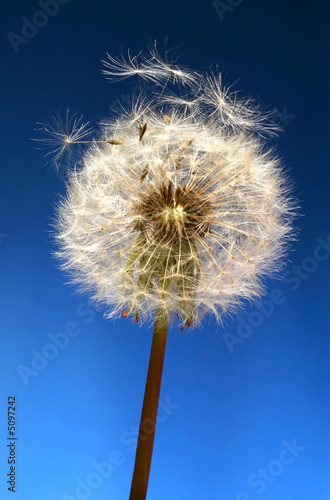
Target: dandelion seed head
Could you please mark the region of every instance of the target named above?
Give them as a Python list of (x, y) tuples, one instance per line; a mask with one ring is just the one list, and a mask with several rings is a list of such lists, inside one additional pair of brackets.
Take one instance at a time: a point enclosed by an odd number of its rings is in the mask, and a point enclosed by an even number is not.
[[(107, 76), (123, 78), (137, 74), (162, 86), (158, 97), (138, 102), (118, 116), (102, 122), (101, 142), (94, 141), (82, 158), (80, 169), (72, 169), (68, 181), (66, 197), (59, 203), (56, 225), (56, 236), (59, 246), (57, 254), (65, 270), (71, 273), (72, 279), (84, 291), (92, 290), (94, 300), (105, 305), (108, 318), (120, 315), (144, 322), (161, 309), (173, 320), (178, 318), (181, 326), (197, 326), (206, 314), (213, 314), (220, 322), (224, 314), (234, 314), (245, 300), (253, 301), (263, 293), (263, 276), (276, 274), (283, 260), (288, 242), (292, 237), (295, 206), (290, 194), (290, 188), (279, 159), (262, 141), (262, 135), (272, 129), (268, 120), (248, 101), (240, 101), (221, 86), (221, 78), (212, 74), (206, 76), (180, 69), (162, 60), (153, 48), (149, 54), (117, 59), (109, 56), (106, 65)], [(184, 93), (177, 96), (166, 88), (168, 76), (185, 83)]]

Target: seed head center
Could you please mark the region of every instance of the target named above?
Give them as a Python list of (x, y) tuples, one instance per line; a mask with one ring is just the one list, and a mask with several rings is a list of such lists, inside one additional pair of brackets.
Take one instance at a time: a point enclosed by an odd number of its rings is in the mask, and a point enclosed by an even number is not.
[(178, 205), (176, 206), (174, 206), (171, 210), (170, 208), (173, 217), (174, 219), (180, 221), (178, 220), (183, 220), (185, 213), (182, 206)]
[(136, 216), (134, 228), (147, 238), (163, 242), (171, 242), (172, 247), (182, 247), (182, 243), (186, 242), (189, 248), (188, 240), (195, 240), (209, 232), (210, 226), (208, 219), (212, 207), (208, 199), (193, 186), (188, 189), (186, 186), (178, 186), (174, 188), (171, 181), (167, 183), (161, 183), (157, 187), (153, 187), (145, 193), (141, 193), (140, 201), (136, 205)]

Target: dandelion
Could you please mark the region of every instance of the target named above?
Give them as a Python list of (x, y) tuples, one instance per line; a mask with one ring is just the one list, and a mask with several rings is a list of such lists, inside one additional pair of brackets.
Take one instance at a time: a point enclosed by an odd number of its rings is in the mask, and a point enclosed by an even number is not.
[[(83, 291), (93, 291), (93, 300), (105, 306), (107, 317), (124, 316), (141, 323), (154, 318), (155, 326), (141, 424), (147, 419), (152, 422), (149, 436), (139, 437), (130, 500), (146, 498), (168, 324), (178, 322), (182, 329), (199, 325), (205, 315), (212, 314), (220, 323), (225, 314), (234, 314), (244, 302), (259, 298), (263, 291), (262, 278), (279, 270), (288, 242), (292, 237), (292, 223), (294, 204), (290, 196), (290, 184), (275, 153), (264, 145), (263, 135), (275, 132), (271, 113), (264, 113), (249, 100), (243, 100), (222, 85), (221, 76), (211, 73), (205, 76), (170, 64), (159, 56), (155, 47), (148, 54), (119, 59), (108, 56), (104, 72), (109, 79), (134, 76), (159, 84), (159, 91), (148, 99), (140, 97), (121, 115), (103, 122), (100, 138), (93, 140), (81, 161), (81, 167), (72, 169), (69, 176), (66, 197), (59, 202), (56, 232), (62, 266)], [(76, 122), (71, 142), (79, 142), (86, 129)], [(169, 87), (176, 83), (184, 90), (178, 95)], [(62, 149), (55, 149), (55, 159), (62, 153)]]

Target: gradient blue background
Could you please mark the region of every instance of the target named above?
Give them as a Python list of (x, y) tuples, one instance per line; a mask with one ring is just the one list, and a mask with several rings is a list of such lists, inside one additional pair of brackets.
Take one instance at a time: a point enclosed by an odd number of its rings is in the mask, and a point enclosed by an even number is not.
[[(274, 288), (282, 291), (282, 302), (250, 332), (250, 336), (233, 346), (231, 353), (223, 334), (237, 335), (239, 324), (257, 319), (255, 305), (220, 328), (211, 320), (199, 331), (170, 329), (160, 399), (177, 406), (157, 427), (148, 496), (148, 500), (257, 500), (330, 500), (329, 456), (329, 250), (320, 250), (321, 262), (313, 257), (319, 238), (326, 242), (329, 234), (329, 37), (325, 27), (329, 21), (328, 1), (251, 0), (239, 2), (220, 19), (211, 1), (169, 0), (162, 2), (124, 0), (120, 2), (70, 0), (44, 27), (15, 53), (6, 35), (10, 32), (21, 34), (23, 15), (30, 19), (40, 8), (36, 1), (5, 0), (1, 7), (1, 158), (0, 243), (1, 288), (0, 499), (14, 497), (7, 491), (6, 400), (11, 393), (17, 397), (17, 500), (57, 500), (88, 498), (93, 500), (128, 499), (134, 460), (133, 444), (126, 444), (139, 422), (151, 342), (151, 330), (122, 320), (108, 322), (67, 284), (51, 256), (50, 224), (58, 194), (64, 192), (63, 181), (44, 165), (43, 155), (31, 147), (35, 124), (60, 108), (70, 107), (94, 122), (106, 114), (117, 97), (128, 95), (136, 82), (108, 83), (99, 70), (106, 52), (117, 56), (121, 43), (136, 52), (145, 48), (149, 40), (169, 38), (169, 47), (182, 45), (181, 63), (202, 71), (217, 63), (229, 85), (239, 79), (236, 88), (291, 116), (279, 118), (285, 130), (275, 143), (293, 178), (304, 216), (297, 221), (300, 233), (290, 252), (285, 281), (267, 281), (268, 301)], [(73, 321), (82, 331), (43, 368), (23, 381), (18, 369), (19, 365), (31, 366), (33, 348), (40, 353), (50, 340), (48, 334), (62, 332)], [(92, 463), (105, 461), (114, 450), (120, 451), (123, 464), (116, 466), (110, 476), (84, 496), (76, 497), (77, 478), (85, 482), (95, 470)], [(250, 476), (267, 467), (278, 473), (260, 494), (248, 482)], [(292, 444), (296, 439), (301, 450), (293, 462), (282, 467), (276, 463), (284, 447), (283, 440)], [(309, 268), (301, 277), (294, 277), (293, 265)]]

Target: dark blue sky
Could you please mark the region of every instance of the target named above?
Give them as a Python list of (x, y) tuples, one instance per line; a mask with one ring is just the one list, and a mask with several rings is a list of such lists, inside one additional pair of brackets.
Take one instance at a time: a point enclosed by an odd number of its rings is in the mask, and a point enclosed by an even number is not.
[[(252, 305), (221, 328), (209, 320), (201, 330), (185, 331), (170, 329), (162, 383), (160, 419), (156, 434), (148, 500), (218, 499), (229, 500), (330, 500), (329, 459), (329, 270), (330, 256), (329, 197), (329, 34), (329, 7), (327, 1), (241, 0), (207, 1), (119, 2), (63, 0), (52, 5), (52, 16), (44, 14), (47, 2), (13, 0), (1, 2), (1, 90), (2, 146), (0, 214), (1, 313), (0, 317), (1, 387), (0, 396), (1, 452), (0, 498), (11, 498), (6, 481), (9, 470), (7, 440), (7, 396), (17, 396), (17, 500), (128, 499), (134, 460), (134, 436), (139, 422), (151, 342), (151, 330), (122, 320), (109, 322), (69, 285), (50, 254), (53, 249), (50, 227), (58, 194), (65, 192), (62, 180), (44, 164), (43, 155), (32, 148), (35, 124), (60, 108), (76, 110), (94, 123), (107, 114), (117, 97), (129, 97), (133, 82), (108, 83), (100, 71), (106, 52), (116, 56), (122, 44), (136, 52), (146, 48), (149, 40), (169, 38), (168, 46), (181, 46), (181, 63), (201, 71), (218, 64), (228, 85), (238, 80), (236, 88), (277, 110), (284, 131), (274, 143), (293, 180), (303, 216), (298, 219), (299, 237), (293, 245), (282, 281), (267, 280), (267, 294), (261, 308)], [(102, 475), (98, 467), (106, 460)], [(40, 24), (37, 29), (27, 23)]]

